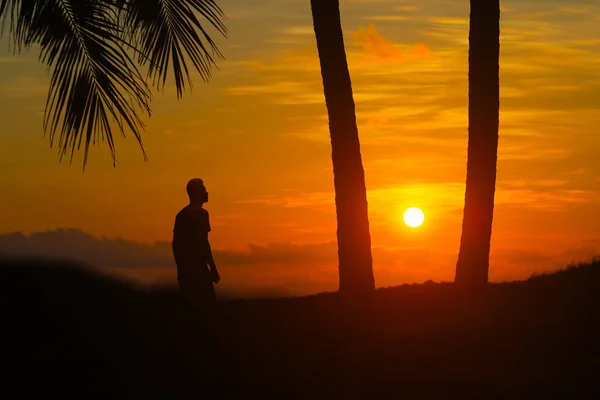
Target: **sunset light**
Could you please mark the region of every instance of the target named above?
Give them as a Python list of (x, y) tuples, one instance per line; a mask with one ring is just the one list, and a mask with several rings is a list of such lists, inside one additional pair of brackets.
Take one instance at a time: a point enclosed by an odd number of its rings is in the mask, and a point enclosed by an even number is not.
[(424, 215), (423, 211), (416, 207), (412, 207), (407, 209), (404, 213), (403, 218), (407, 226), (414, 228), (421, 226), (424, 221)]
[[(170, 45), (154, 53), (159, 37), (148, 39), (146, 52), (157, 59), (142, 62), (132, 84), (130, 70), (111, 56), (123, 46), (121, 37), (115, 44), (101, 36), (88, 42), (109, 44), (113, 50), (102, 50), (94, 66), (118, 64), (106, 72), (111, 86), (86, 85), (96, 94), (88, 98), (108, 101), (114, 86), (116, 102), (141, 97), (129, 105), (113, 103), (113, 111), (137, 109), (145, 154), (124, 119), (125, 139), (107, 107), (83, 114), (79, 125), (84, 133), (81, 148), (58, 163), (63, 117), (58, 115), (54, 147), (49, 144), (54, 113), (45, 113), (46, 98), (70, 100), (69, 94), (49, 91), (76, 88), (76, 74), (84, 83), (95, 80), (94, 68), (66, 69), (55, 76), (74, 80), (52, 85), (46, 62), (40, 62), (39, 42), (26, 52), (0, 51), (0, 253), (41, 257), (56, 254), (93, 265), (100, 271), (147, 285), (178, 283), (171, 245), (176, 215), (189, 201), (185, 186), (192, 177), (204, 179), (210, 200), (203, 206), (210, 214), (210, 242), (222, 279), (216, 290), (242, 296), (263, 291), (301, 296), (339, 289), (336, 198), (334, 170), (328, 112), (310, 2), (214, 0), (223, 9), (228, 35), (222, 35), (204, 18), (223, 59), (206, 47), (216, 64), (207, 83), (189, 61), (187, 65), (194, 90), (178, 95), (171, 56), (180, 52)], [(469, 129), (469, 57), (470, 1), (432, 1), (347, 0), (339, 2), (346, 60), (336, 64), (349, 66), (353, 111), (344, 111), (360, 144), (361, 168), (369, 207), (355, 214), (367, 215), (373, 265), (376, 288), (430, 280), (448, 282), (455, 280), (465, 205)], [(583, 0), (523, 1), (503, 2), (500, 75), (499, 116), (499, 131), (485, 129), (499, 138), (493, 210), (493, 239), (490, 246), (489, 281), (497, 282), (518, 280), (600, 254), (600, 161), (599, 29), (600, 2)], [(108, 143), (99, 131), (82, 174), (87, 127), (84, 122), (106, 114), (114, 132), (115, 168)], [(204, 38), (200, 29), (178, 40), (183, 60), (191, 60), (184, 44)], [(196, 0), (162, 0), (159, 5), (201, 4)], [(98, 103), (91, 100), (59, 110), (82, 110)], [(87, 61), (85, 48), (65, 59)], [(146, 76), (150, 66), (163, 62), (166, 68), (154, 68), (158, 76)], [(364, 195), (349, 187), (351, 205)], [(43, 48), (64, 52), (81, 44)], [(91, 2), (100, 6), (119, 3), (134, 5), (148, 2)], [(199, 14), (175, 11), (179, 19)], [(14, 42), (7, 23), (5, 43)], [(153, 32), (143, 20), (140, 34)], [(173, 25), (159, 21), (157, 33)], [(144, 60), (137, 45), (133, 61)], [(179, 82), (188, 82), (183, 65)], [(82, 30), (100, 33), (103, 26)], [(178, 36), (189, 31), (177, 25)], [(192, 20), (180, 26), (197, 26)], [(112, 71), (119, 67), (118, 82)], [(135, 93), (125, 92), (134, 83)], [(101, 120), (90, 126), (106, 126)]]
[(0, 0), (0, 177), (0, 276), (6, 343), (3, 393), (26, 391), (30, 397), (102, 392), (105, 397), (218, 398), (373, 398), (515, 398), (596, 398), (600, 323), (600, 267), (600, 0), (318, 0), (288, 1), (206, 0)]

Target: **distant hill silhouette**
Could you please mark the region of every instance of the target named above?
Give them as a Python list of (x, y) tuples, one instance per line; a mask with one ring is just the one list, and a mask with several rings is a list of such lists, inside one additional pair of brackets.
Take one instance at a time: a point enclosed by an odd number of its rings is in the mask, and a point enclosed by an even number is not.
[(600, 265), (598, 261), (520, 282), (492, 284), (480, 292), (461, 293), (451, 283), (401, 286), (378, 290), (372, 299), (352, 303), (332, 293), (306, 297), (222, 302), (210, 313), (193, 312), (178, 303), (175, 291), (168, 289), (144, 291), (129, 284), (93, 274), (72, 264), (36, 259), (6, 259), (0, 262), (0, 284), (3, 337), (2, 361), (6, 367), (2, 377), (3, 393), (17, 393), (22, 399), (30, 395), (111, 398), (426, 398), (438, 399), (545, 398), (589, 399), (600, 393), (596, 382), (600, 364), (600, 320)]

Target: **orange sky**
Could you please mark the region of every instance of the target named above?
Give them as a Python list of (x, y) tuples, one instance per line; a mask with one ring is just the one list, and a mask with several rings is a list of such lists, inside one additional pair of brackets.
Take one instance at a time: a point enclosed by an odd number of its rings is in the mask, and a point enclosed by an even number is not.
[[(80, 229), (97, 237), (120, 238), (147, 243), (170, 240), (174, 214), (186, 203), (185, 184), (190, 177), (203, 177), (209, 190), (213, 247), (225, 251), (249, 251), (250, 243), (269, 253), (281, 246), (309, 253), (322, 244), (310, 265), (258, 264), (244, 270), (224, 265), (242, 285), (245, 279), (260, 279), (285, 287), (306, 279), (305, 291), (336, 287), (335, 246), (325, 245), (335, 240), (332, 172), (326, 114), (308, 0), (266, 1), (220, 0), (228, 18), (229, 38), (217, 40), (226, 58), (208, 85), (197, 79), (194, 92), (177, 101), (172, 85), (165, 94), (156, 94), (143, 142), (151, 162), (145, 163), (134, 139), (117, 140), (117, 168), (113, 168), (107, 146), (93, 147), (86, 173), (81, 172), (81, 154), (72, 165), (58, 163), (58, 153), (42, 135), (42, 113), (49, 82), (44, 67), (36, 61), (36, 51), (16, 57), (4, 50), (0, 55), (0, 234), (15, 231), (27, 233), (64, 227)], [(467, 136), (467, 95), (468, 1), (340, 0), (366, 174), (376, 277), (379, 286), (426, 280), (452, 280), (458, 248), (464, 195)], [(518, 279), (600, 253), (600, 134), (600, 3), (581, 0), (503, 1), (501, 60), (501, 117), (498, 177), (490, 276), (491, 280)], [(421, 206), (427, 218), (423, 227), (415, 230), (403, 227), (400, 214), (407, 206)]]

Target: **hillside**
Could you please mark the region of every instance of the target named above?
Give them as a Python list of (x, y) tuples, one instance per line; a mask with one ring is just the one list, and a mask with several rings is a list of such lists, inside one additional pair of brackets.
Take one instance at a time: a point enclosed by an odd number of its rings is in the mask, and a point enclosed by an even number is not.
[(330, 293), (306, 297), (222, 302), (209, 313), (194, 312), (178, 302), (175, 290), (166, 289), (146, 292), (125, 283), (98, 276), (68, 263), (34, 260), (4, 261), (0, 269), (4, 340), (2, 357), (10, 372), (3, 374), (3, 388), (21, 396), (59, 394), (63, 397), (139, 398), (240, 397), (249, 398), (458, 398), (592, 398), (600, 392), (595, 383), (600, 368), (599, 317), (600, 301), (600, 261), (519, 282), (492, 284), (483, 292), (465, 294), (449, 283), (398, 286), (379, 290), (372, 298), (351, 302)]

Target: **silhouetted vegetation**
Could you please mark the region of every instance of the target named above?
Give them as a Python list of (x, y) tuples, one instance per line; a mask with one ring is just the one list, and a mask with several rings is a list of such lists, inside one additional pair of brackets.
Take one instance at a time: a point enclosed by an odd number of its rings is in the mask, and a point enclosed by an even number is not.
[(106, 140), (114, 160), (115, 154), (114, 132), (124, 135), (130, 131), (141, 146), (144, 127), (140, 114), (150, 115), (151, 85), (161, 90), (165, 87), (167, 75), (172, 74), (178, 98), (192, 86), (190, 71), (195, 70), (204, 82), (209, 79), (217, 58), (223, 57), (206, 28), (211, 27), (219, 34), (226, 35), (225, 16), (219, 6), (211, 0), (0, 0), (0, 38), (5, 32), (16, 53), (31, 49), (32, 45), (39, 45), (40, 61), (50, 68), (50, 86), (45, 108), (43, 128), (48, 135), (52, 147), (57, 135), (60, 157), (71, 155), (83, 145), (85, 166), (90, 145)]
[(101, 277), (66, 263), (32, 260), (1, 262), (3, 349), (3, 393), (18, 393), (22, 399), (30, 395), (114, 398), (200, 398), (201, 394), (222, 398), (478, 398), (594, 398), (600, 351), (598, 311), (600, 304), (600, 261), (578, 266), (556, 273), (532, 277), (528, 281), (486, 285), (478, 292), (463, 292), (451, 283), (427, 283), (379, 289), (372, 298), (359, 302), (330, 293), (300, 298), (222, 301), (212, 310), (189, 310), (179, 303), (174, 289), (143, 291), (123, 282)]

